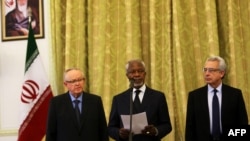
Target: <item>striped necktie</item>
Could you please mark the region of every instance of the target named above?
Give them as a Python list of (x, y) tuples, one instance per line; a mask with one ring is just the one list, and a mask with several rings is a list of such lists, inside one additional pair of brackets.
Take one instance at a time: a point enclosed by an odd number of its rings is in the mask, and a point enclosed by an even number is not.
[(80, 101), (78, 100), (74, 100), (75, 105), (75, 109), (74, 107), (76, 116), (79, 126), (80, 124), (80, 112), (79, 105)]

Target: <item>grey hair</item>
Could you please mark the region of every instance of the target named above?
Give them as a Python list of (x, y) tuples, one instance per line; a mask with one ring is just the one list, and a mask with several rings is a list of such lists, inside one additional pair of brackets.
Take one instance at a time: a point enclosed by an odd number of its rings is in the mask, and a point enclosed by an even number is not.
[(64, 80), (65, 82), (67, 73), (73, 70), (80, 71), (81, 72), (83, 77), (85, 78), (83, 71), (78, 68), (73, 68), (75, 67), (67, 69), (64, 71)]
[(224, 71), (226, 71), (227, 66), (224, 59), (219, 56), (212, 56), (208, 58), (207, 58), (206, 62), (209, 61), (218, 61), (219, 63), (219, 70)]
[(143, 61), (139, 59), (135, 59), (128, 61), (125, 66), (126, 72), (128, 72), (129, 65), (132, 63), (137, 63), (142, 65), (145, 71), (147, 71), (145, 69), (145, 65), (144, 61)]

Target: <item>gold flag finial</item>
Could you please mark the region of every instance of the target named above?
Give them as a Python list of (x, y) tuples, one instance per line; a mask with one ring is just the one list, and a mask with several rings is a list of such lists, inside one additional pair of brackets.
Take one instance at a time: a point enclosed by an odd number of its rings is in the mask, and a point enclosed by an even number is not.
[(32, 11), (31, 7), (28, 7), (28, 14), (29, 22), (31, 22), (32, 12)]

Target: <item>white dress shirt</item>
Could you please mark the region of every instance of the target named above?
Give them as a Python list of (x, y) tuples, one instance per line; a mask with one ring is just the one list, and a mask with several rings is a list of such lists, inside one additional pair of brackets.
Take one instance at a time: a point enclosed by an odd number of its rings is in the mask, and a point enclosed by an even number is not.
[[(145, 93), (146, 87), (145, 83), (143, 86), (138, 89), (138, 90), (140, 90), (139, 98), (141, 103), (142, 103), (142, 100)], [(133, 101), (134, 101), (136, 94), (135, 92), (137, 89), (133, 88)]]

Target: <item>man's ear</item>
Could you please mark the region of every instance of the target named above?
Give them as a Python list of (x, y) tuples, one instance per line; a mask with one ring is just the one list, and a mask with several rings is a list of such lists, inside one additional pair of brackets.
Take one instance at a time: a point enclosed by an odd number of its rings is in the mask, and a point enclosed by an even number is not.
[(130, 78), (129, 73), (126, 73), (126, 76), (129, 80)]
[(64, 86), (67, 86), (67, 83), (65, 82), (63, 82)]
[(222, 77), (221, 76), (222, 80), (225, 76), (226, 72), (225, 71), (221, 71)]

